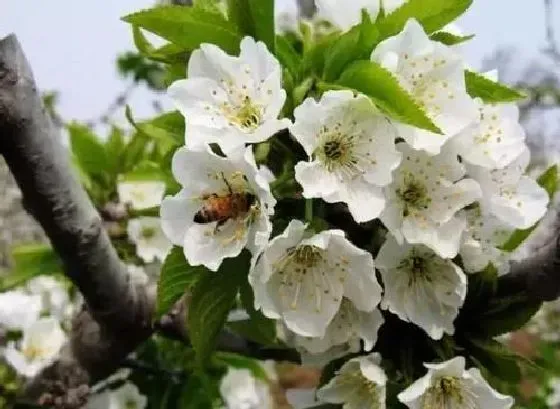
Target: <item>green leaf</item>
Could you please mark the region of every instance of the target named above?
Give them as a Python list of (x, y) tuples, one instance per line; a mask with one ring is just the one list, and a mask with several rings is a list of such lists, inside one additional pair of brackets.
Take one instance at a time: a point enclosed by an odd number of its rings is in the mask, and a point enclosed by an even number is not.
[(265, 43), (270, 52), (274, 53), (275, 49), (275, 39), (274, 0), (227, 0), (229, 20), (236, 24), (240, 32), (250, 36)]
[(122, 175), (120, 178), (121, 181), (133, 182), (142, 181), (167, 181), (167, 176), (159, 163), (151, 161), (145, 160), (137, 165), (130, 171)]
[(487, 340), (469, 339), (468, 353), (475, 358), (475, 362), (479, 363), (495, 377), (502, 380), (515, 383), (519, 382), (521, 378), (521, 372), (518, 363), (519, 357), (502, 344), (494, 340)]
[(391, 118), (410, 125), (433, 132), (441, 134), (440, 130), (417, 104), (414, 100), (400, 85), (395, 77), (388, 71), (375, 62), (363, 60), (354, 63), (344, 71), (336, 84), (344, 86), (369, 96), (376, 105)]
[(88, 174), (100, 175), (106, 173), (110, 165), (107, 153), (104, 146), (97, 137), (88, 127), (75, 123), (68, 125), (68, 129), (70, 136), (70, 142), (72, 151), (76, 158), (80, 167)]
[(326, 81), (335, 81), (349, 64), (357, 60), (364, 59), (368, 59), (379, 35), (379, 33), (375, 26), (371, 21), (368, 14), (364, 13), (361, 24), (355, 26), (349, 31), (341, 35), (328, 49), (325, 60), (325, 65), (322, 78)]
[(0, 291), (6, 291), (23, 284), (33, 278), (42, 275), (49, 275), (61, 273), (63, 268), (62, 263), (58, 256), (50, 246), (37, 244), (39, 245), (26, 245), (15, 247), (12, 251), (12, 256), (14, 263), (14, 267), (7, 274), (0, 277)]
[(159, 280), (157, 290), (156, 318), (159, 318), (168, 312), (171, 308), (185, 293), (191, 287), (208, 272), (207, 269), (201, 266), (190, 266), (184, 256), (182, 248), (175, 246), (167, 256), (162, 266)]
[(125, 147), (125, 140), (123, 130), (115, 126), (113, 126), (110, 134), (105, 144), (105, 151), (106, 151), (111, 170), (116, 174), (120, 173), (122, 162), (121, 162)]
[(197, 356), (197, 361), (201, 366), (205, 365), (215, 346), (217, 338), (227, 319), (228, 314), (235, 302), (239, 288), (248, 275), (250, 256), (246, 251), (235, 258), (225, 259), (217, 272), (207, 271), (192, 289), (192, 296), (190, 301), (187, 321), (192, 344)]
[(126, 118), (135, 128), (139, 132), (159, 143), (164, 144), (164, 151), (165, 151), (184, 144), (184, 138), (185, 128), (183, 116), (177, 111), (175, 111), (163, 114), (151, 120), (138, 123), (134, 119), (129, 106), (127, 106), (125, 112)]
[(301, 67), (301, 56), (294, 48), (290, 42), (286, 37), (282, 36), (276, 36), (276, 56), (280, 62), (283, 67), (289, 71), (293, 78), (299, 78)]
[(480, 74), (467, 70), (465, 72), (465, 76), (467, 91), (471, 97), (476, 98), (476, 97), (481, 98), (485, 103), (514, 102), (527, 97), (518, 91), (491, 80)]
[(267, 374), (265, 370), (258, 360), (237, 354), (233, 353), (218, 351), (213, 356), (213, 360), (215, 364), (219, 365), (223, 365), (240, 369), (249, 369), (256, 378), (261, 379), (265, 381), (269, 380)]
[(187, 57), (186, 59), (187, 53), (184, 47), (177, 46), (176, 44), (170, 43), (164, 45), (158, 48), (156, 48), (149, 42), (140, 28), (134, 25), (132, 26), (133, 32), (133, 37), (134, 43), (139, 52), (146, 57), (152, 60), (166, 63), (170, 63), (178, 61), (183, 61), (186, 63)]
[(414, 18), (424, 27), (425, 31), (429, 34), (441, 29), (461, 15), (471, 6), (473, 0), (408, 0), (405, 4), (383, 18), (378, 23), (382, 39), (393, 36), (401, 32), (409, 18)]
[(442, 31), (438, 31), (430, 36), (430, 39), (450, 46), (460, 44), (470, 40), (475, 37), (473, 35), (463, 36), (459, 36), (448, 32)]
[[(558, 189), (559, 182), (558, 173), (558, 165), (553, 165), (544, 172), (537, 180), (538, 184), (546, 190), (551, 200)], [(516, 230), (505, 243), (499, 248), (502, 250), (508, 252), (512, 252), (518, 248), (537, 227), (538, 223), (535, 224), (535, 225), (527, 229)]]
[(196, 49), (203, 43), (212, 43), (229, 53), (238, 53), (241, 36), (232, 24), (227, 21), (223, 15), (201, 8), (178, 6), (161, 6), (145, 10), (125, 16), (122, 20), (154, 33), (169, 41), (190, 51)]
[(523, 294), (515, 294), (505, 297), (498, 297), (491, 300), (484, 312), (477, 317), (477, 322), (476, 327), (480, 333), (486, 337), (491, 338), (510, 332), (514, 331), (524, 326), (537, 312), (541, 308), (541, 303), (533, 301)]
[(276, 345), (276, 322), (266, 317), (259, 311), (254, 308), (254, 294), (252, 288), (245, 279), (240, 286), (240, 294), (243, 307), (249, 315), (250, 319), (246, 320), (231, 322), (228, 325), (230, 328), (239, 334), (253, 341), (266, 346)]

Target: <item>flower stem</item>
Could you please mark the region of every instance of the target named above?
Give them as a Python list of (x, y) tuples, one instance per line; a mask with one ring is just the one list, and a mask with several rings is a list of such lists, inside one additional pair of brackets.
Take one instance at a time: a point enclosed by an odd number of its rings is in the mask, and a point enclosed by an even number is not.
[(313, 199), (306, 199), (305, 204), (305, 220), (309, 223), (311, 223), (313, 220)]

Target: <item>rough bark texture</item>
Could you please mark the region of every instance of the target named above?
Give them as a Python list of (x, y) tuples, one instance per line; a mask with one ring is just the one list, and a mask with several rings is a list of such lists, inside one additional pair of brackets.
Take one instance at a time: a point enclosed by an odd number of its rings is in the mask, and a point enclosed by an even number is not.
[(139, 290), (129, 285), (126, 268), (119, 259), (104, 229), (100, 218), (85, 192), (71, 171), (67, 153), (61, 145), (57, 132), (43, 106), (29, 65), (16, 38), (12, 35), (0, 41), (0, 150), (22, 193), (24, 206), (41, 225), (64, 264), (66, 274), (78, 288), (85, 299), (87, 310), (81, 313), (77, 319), (72, 341), (66, 351), (60, 368), (51, 368), (59, 379), (63, 374), (57, 373), (64, 367), (81, 373), (86, 381), (103, 375), (123, 357), (150, 334), (150, 326), (152, 304), (145, 289)]

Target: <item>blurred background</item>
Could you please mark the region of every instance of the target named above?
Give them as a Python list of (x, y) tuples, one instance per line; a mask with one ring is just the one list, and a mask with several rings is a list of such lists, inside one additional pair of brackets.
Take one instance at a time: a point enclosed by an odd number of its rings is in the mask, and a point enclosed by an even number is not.
[[(16, 33), (32, 66), (36, 81), (42, 89), (46, 105), (58, 125), (75, 120), (88, 125), (100, 135), (106, 135), (109, 124), (128, 126), (123, 112), (126, 105), (130, 105), (136, 118), (143, 118), (171, 108), (165, 96), (165, 79), (159, 66), (140, 57), (135, 51), (129, 26), (119, 18), (139, 9), (153, 6), (155, 0), (123, 0), (90, 2), (70, 0), (0, 0), (0, 38), (10, 33)], [(476, 69), (489, 70), (498, 69), (500, 80), (524, 89), (528, 97), (521, 107), (522, 118), (533, 154), (533, 167), (536, 174), (560, 159), (560, 0), (475, 0), (472, 8), (458, 22), (456, 28), (466, 35), (476, 34), (476, 38), (461, 46), (467, 61)], [(10, 249), (14, 244), (43, 240), (43, 235), (21, 207), (19, 192), (0, 157), (0, 272), (9, 268), (11, 262), (9, 258)], [(560, 303), (549, 303), (535, 318), (526, 330), (511, 336), (508, 341), (519, 351), (529, 357), (559, 362), (558, 353), (560, 342)], [(527, 407), (557, 407), (560, 403), (560, 379), (553, 376), (543, 384), (528, 378), (521, 386), (521, 393), (534, 400)], [(555, 206), (529, 242), (516, 256), (522, 258), (539, 246), (559, 228), (557, 220), (558, 199)], [(286, 0), (277, 0), (288, 13), (292, 5)], [(560, 363), (556, 372), (560, 378)]]

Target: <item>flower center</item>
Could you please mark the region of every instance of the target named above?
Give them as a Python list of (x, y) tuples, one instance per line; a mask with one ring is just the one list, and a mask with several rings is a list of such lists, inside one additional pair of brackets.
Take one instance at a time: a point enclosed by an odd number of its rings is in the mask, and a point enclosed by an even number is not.
[(347, 371), (338, 374), (337, 383), (346, 390), (348, 391), (345, 400), (349, 407), (366, 407), (364, 400), (369, 402), (368, 408), (373, 409), (380, 409), (380, 394), (378, 385), (363, 376), (360, 372), (354, 371)]
[(343, 175), (353, 177), (364, 173), (363, 165), (368, 162), (373, 163), (374, 161), (367, 157), (370, 153), (360, 154), (357, 148), (362, 142), (363, 130), (358, 131), (347, 129), (342, 130), (342, 125), (339, 121), (332, 129), (324, 125), (319, 132), (318, 137), (320, 141), (314, 155), (325, 167), (330, 172), (339, 172)]
[(224, 114), (230, 122), (230, 124), (234, 124), (245, 130), (252, 131), (259, 127), (262, 121), (262, 117), (261, 108), (253, 103), (249, 96), (247, 95), (241, 98), (241, 102), (237, 106), (233, 106), (227, 103), (223, 103), (222, 110)]
[(23, 347), (22, 353), (27, 360), (29, 362), (30, 362), (39, 358), (44, 355), (45, 351), (41, 348), (37, 346), (33, 345), (30, 345), (24, 348)]
[(428, 190), (425, 184), (415, 179), (411, 174), (405, 177), (404, 185), (396, 190), (397, 195), (404, 205), (403, 216), (406, 217), (417, 212), (419, 212), (428, 208), (432, 201), (428, 194)]
[(469, 409), (478, 409), (478, 405), (476, 401), (477, 397), (460, 378), (449, 376), (445, 376), (436, 380), (435, 384), (429, 388), (424, 396), (421, 409), (446, 408)]
[(141, 234), (144, 239), (148, 239), (153, 238), (156, 234), (156, 229), (151, 227), (143, 227), (141, 231)]
[(137, 402), (132, 399), (127, 399), (125, 403), (125, 409), (136, 409), (137, 407)]
[(288, 249), (285, 255), (273, 264), (273, 269), (278, 275), (280, 297), (289, 309), (295, 310), (299, 308), (306, 309), (313, 305), (316, 312), (320, 312), (325, 297), (332, 297), (335, 302), (341, 301), (334, 293), (332, 282), (337, 279), (343, 283), (347, 273), (346, 266), (349, 262), (341, 257), (341, 262), (331, 263), (326, 256), (326, 251), (318, 247), (310, 245), (302, 245)]

